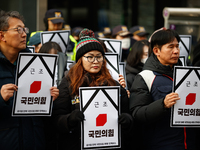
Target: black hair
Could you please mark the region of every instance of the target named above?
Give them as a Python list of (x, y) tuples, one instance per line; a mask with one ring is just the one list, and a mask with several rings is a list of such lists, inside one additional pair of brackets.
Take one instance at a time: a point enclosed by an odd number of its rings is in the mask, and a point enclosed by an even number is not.
[(50, 41), (45, 43), (41, 46), (41, 47), (39, 51), (39, 53), (49, 53), (51, 49), (55, 49), (53, 50), (57, 51), (57, 53), (60, 52), (62, 52), (60, 45), (55, 42)]
[(154, 46), (155, 47), (158, 47), (161, 51), (162, 46), (173, 41), (176, 38), (179, 43), (180, 39), (179, 34), (174, 30), (168, 29), (166, 30), (161, 30), (157, 32), (152, 36), (150, 44), (149, 55), (150, 57), (150, 55), (153, 51)]
[(144, 46), (148, 46), (149, 48), (149, 44), (148, 40), (139, 40), (141, 41), (136, 41), (131, 48), (131, 52), (130, 50), (128, 57), (127, 58), (127, 64), (131, 66), (131, 67), (135, 67), (136, 66), (140, 63), (141, 63), (141, 59), (143, 54), (143, 50)]

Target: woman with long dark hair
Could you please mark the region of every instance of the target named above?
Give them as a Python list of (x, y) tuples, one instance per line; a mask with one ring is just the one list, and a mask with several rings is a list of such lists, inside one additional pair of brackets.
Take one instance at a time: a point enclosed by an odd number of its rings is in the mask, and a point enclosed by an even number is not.
[(139, 72), (141, 72), (144, 65), (148, 57), (149, 42), (146, 40), (142, 40), (140, 41), (136, 41), (133, 45), (129, 54), (127, 58), (127, 63), (125, 68), (126, 74), (126, 78), (127, 82), (128, 90), (130, 90), (135, 77)]

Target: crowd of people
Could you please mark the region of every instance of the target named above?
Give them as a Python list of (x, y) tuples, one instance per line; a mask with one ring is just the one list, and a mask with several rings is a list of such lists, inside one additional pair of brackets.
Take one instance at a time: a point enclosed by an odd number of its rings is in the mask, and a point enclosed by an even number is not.
[[(84, 113), (80, 110), (79, 89), (81, 87), (120, 86), (120, 114), (118, 118), (118, 122), (121, 126), (121, 147), (116, 149), (127, 150), (127, 149), (146, 150), (195, 150), (199, 149), (198, 134), (199, 136), (198, 128), (176, 128), (170, 127), (171, 108), (180, 100), (180, 96), (176, 93), (172, 92), (173, 78), (173, 67), (183, 65), (179, 59), (180, 50), (179, 45), (180, 38), (178, 33), (174, 30), (164, 28), (157, 30), (147, 40), (149, 33), (141, 26), (135, 26), (129, 29), (124, 25), (119, 25), (113, 28), (106, 27), (101, 31), (93, 31), (84, 27), (77, 26), (72, 29), (69, 38), (70, 41), (65, 53), (61, 49), (58, 43), (54, 42), (47, 42), (41, 45), (40, 34), (41, 31), (32, 32), (27, 40), (28, 29), (25, 25), (23, 16), (16, 11), (1, 11), (0, 14), (0, 112), (0, 149), (5, 150), (62, 150), (66, 149), (73, 150), (81, 150), (81, 123), (85, 118)], [(50, 87), (50, 93), (53, 98), (53, 106), (51, 117), (39, 116), (15, 117), (11, 116), (14, 94), (19, 88), (15, 85), (17, 64), (17, 59), (20, 53), (31, 53), (27, 45), (35, 46), (35, 53), (59, 54), (56, 86)], [(124, 77), (120, 74), (118, 81), (114, 80), (106, 66), (105, 54), (108, 50), (103, 42), (100, 38), (110, 38), (122, 41), (122, 61), (126, 62), (126, 83)], [(44, 22), (46, 27), (45, 31), (51, 31), (62, 30), (64, 26), (64, 19), (62, 11), (55, 9), (50, 9), (45, 13)], [(67, 59), (73, 60), (74, 62), (70, 69), (66, 70)], [(71, 103), (76, 98), (76, 102)]]

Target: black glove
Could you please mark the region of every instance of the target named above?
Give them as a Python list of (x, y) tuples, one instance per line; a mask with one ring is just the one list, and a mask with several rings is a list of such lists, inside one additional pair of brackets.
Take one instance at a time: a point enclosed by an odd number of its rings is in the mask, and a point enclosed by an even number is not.
[(133, 124), (133, 120), (131, 115), (127, 113), (123, 113), (119, 116), (118, 121), (118, 123), (122, 125), (122, 128), (128, 128)]
[(84, 120), (84, 116), (83, 112), (77, 109), (76, 109), (73, 111), (72, 112), (68, 118), (68, 124), (70, 127), (74, 127), (75, 126), (79, 123)]

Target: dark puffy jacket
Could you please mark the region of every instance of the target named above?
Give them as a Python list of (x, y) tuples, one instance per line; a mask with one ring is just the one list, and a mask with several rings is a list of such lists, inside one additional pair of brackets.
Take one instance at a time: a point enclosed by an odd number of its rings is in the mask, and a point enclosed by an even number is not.
[[(10, 98), (8, 102), (4, 101), (1, 95), (0, 96), (0, 149), (3, 150), (44, 150), (45, 148), (45, 140), (43, 130), (43, 123), (41, 118), (39, 117), (12, 117), (11, 115), (13, 104), (13, 97)], [(9, 62), (1, 52), (0, 53), (0, 88), (5, 84), (11, 83), (15, 84), (15, 79), (16, 65), (13, 64)], [(28, 50), (23, 50), (20, 52), (31, 52)]]
[(133, 68), (134, 67), (132, 67), (128, 64), (127, 63), (125, 69), (126, 73), (126, 77), (128, 90), (132, 89), (131, 88), (131, 86), (133, 82), (135, 77), (138, 73), (142, 71), (143, 65), (141, 62), (139, 65)]
[[(58, 98), (54, 101), (53, 114), (55, 120), (56, 126), (58, 130), (58, 140), (57, 138), (58, 144), (57, 142), (58, 148), (60, 150), (68, 149), (71, 150), (80, 150), (81, 148), (81, 131), (80, 124), (71, 128), (68, 125), (68, 118), (73, 110), (78, 109), (79, 109), (79, 104), (72, 105), (71, 99), (72, 101), (72, 99), (70, 95), (71, 91), (70, 86), (70, 82), (66, 77), (64, 77), (61, 83), (58, 87), (60, 93)], [(126, 90), (121, 86), (121, 109), (121, 113), (129, 113), (129, 101)], [(128, 141), (128, 136), (127, 136), (123, 138), (123, 139), (127, 137), (126, 141)], [(120, 86), (119, 84), (118, 82), (118, 86)], [(128, 134), (127, 132), (126, 136)]]
[(143, 127), (140, 132), (142, 135), (142, 141), (143, 149), (154, 150), (184, 150), (186, 147), (191, 150), (195, 149), (195, 129), (183, 128), (174, 128), (170, 127), (170, 123), (171, 109), (164, 108), (164, 99), (166, 95), (172, 92), (173, 76), (173, 71), (170, 66), (165, 66), (160, 63), (153, 53), (148, 59), (144, 66), (144, 70), (152, 70), (155, 76), (150, 92), (144, 80), (140, 74), (137, 75), (131, 88), (130, 107), (132, 114), (136, 121), (140, 123)]

